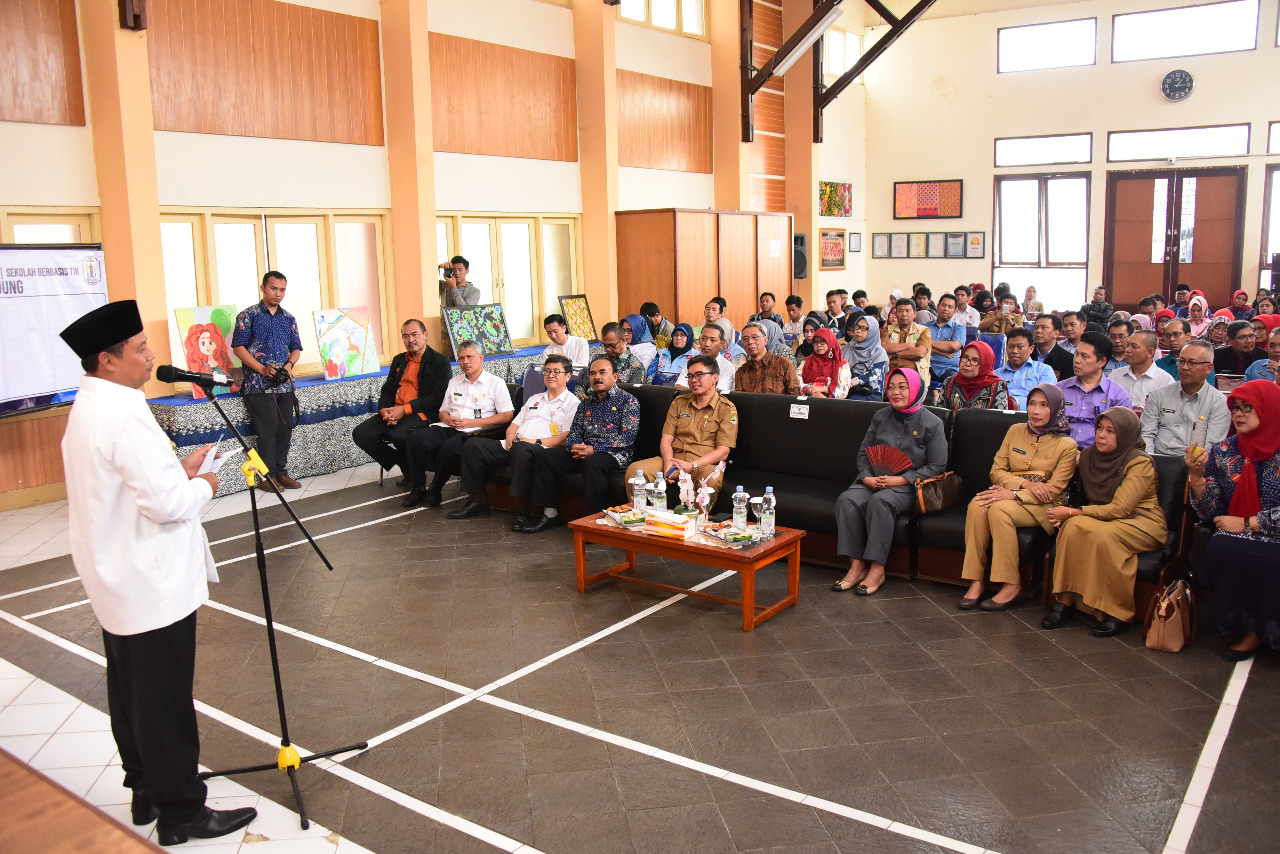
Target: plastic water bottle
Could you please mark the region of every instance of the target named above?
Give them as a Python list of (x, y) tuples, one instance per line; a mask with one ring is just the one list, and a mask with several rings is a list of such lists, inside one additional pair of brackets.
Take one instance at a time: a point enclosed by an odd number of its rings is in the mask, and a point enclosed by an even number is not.
[(773, 488), (767, 485), (758, 513), (760, 534), (765, 537), (773, 537), (775, 533), (776, 499)]
[(652, 510), (665, 512), (667, 509), (667, 498), (666, 481), (662, 478), (658, 477), (650, 485), (650, 506)]
[(632, 490), (633, 509), (638, 512), (642, 512), (645, 510), (647, 501), (647, 481), (642, 472), (638, 471), (635, 476), (630, 482)]
[(742, 486), (737, 486), (736, 490), (732, 497), (732, 527), (737, 530), (741, 531), (745, 531), (747, 526), (747, 510), (750, 497), (744, 490)]

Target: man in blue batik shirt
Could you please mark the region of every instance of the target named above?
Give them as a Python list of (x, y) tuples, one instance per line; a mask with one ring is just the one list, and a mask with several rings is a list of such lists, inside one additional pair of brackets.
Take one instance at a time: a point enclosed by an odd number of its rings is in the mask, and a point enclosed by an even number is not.
[(1034, 345), (1031, 331), (1022, 327), (1010, 330), (1006, 335), (1005, 364), (995, 369), (994, 373), (1008, 384), (1009, 395), (1015, 399), (1021, 411), (1026, 411), (1027, 398), (1031, 390), (1043, 383), (1056, 384), (1058, 380), (1054, 372), (1046, 363), (1036, 361), (1030, 358)]
[(936, 303), (937, 317), (924, 325), (931, 335), (931, 349), (930, 372), (934, 380), (943, 382), (958, 373), (960, 353), (966, 342), (966, 328), (954, 319), (958, 303), (952, 294), (942, 294)]
[(302, 349), (297, 323), (293, 316), (281, 307), (287, 285), (286, 277), (276, 270), (265, 273), (261, 285), (262, 301), (238, 313), (231, 343), (233, 352), (241, 360), (244, 370), (242, 392), (244, 405), (257, 439), (257, 450), (277, 487), (292, 489), (300, 488), (301, 484), (287, 474), (287, 463), (296, 406), (292, 370), (300, 358)]

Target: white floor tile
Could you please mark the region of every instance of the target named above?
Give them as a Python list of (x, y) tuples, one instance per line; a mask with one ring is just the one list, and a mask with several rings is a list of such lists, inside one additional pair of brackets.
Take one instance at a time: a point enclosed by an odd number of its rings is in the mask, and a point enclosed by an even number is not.
[(78, 797), (83, 798), (102, 775), (104, 768), (100, 766), (93, 766), (89, 767), (57, 768), (45, 769), (42, 773)]
[(336, 849), (336, 854), (374, 854), (369, 850), (345, 838), (340, 837)]
[(20, 761), (27, 762), (44, 746), (50, 736), (45, 734), (0, 737), (0, 748), (11, 754)]
[(314, 823), (306, 830), (301, 829), (299, 816), (292, 810), (264, 798), (258, 804), (259, 815), (249, 827), (250, 832), (274, 840), (299, 839), (313, 837), (322, 837), (330, 833), (327, 829)]
[(129, 804), (131, 800), (131, 791), (123, 786), (124, 774), (122, 766), (113, 763), (105, 767), (104, 771), (84, 797), (87, 802), (96, 807), (102, 808), (113, 805)]
[(41, 770), (56, 768), (79, 767), (91, 765), (106, 766), (116, 754), (116, 744), (110, 732), (75, 732), (54, 734), (30, 763), (32, 767)]
[(110, 720), (108, 715), (89, 705), (82, 703), (63, 724), (58, 730), (59, 733), (90, 732), (110, 732)]
[(226, 777), (218, 777), (207, 780), (207, 799), (214, 799), (257, 796), (252, 790)]
[(321, 836), (301, 839), (275, 840), (247, 843), (240, 848), (244, 854), (336, 854), (337, 849), (335, 843), (330, 841), (327, 836)]
[(25, 677), (30, 678), (31, 675), (24, 670), (3, 659), (0, 659), (0, 679), (19, 678)]
[(41, 680), (33, 680), (30, 686), (20, 695), (13, 700), (9, 705), (24, 705), (62, 703), (73, 703), (80, 704), (77, 698)]
[(15, 678), (0, 678), (0, 707), (6, 706), (30, 687), (35, 682), (34, 677), (27, 676)]
[(141, 826), (132, 825), (130, 802), (127, 798), (123, 803), (96, 807), (122, 824), (131, 831), (145, 838), (151, 834), (155, 826), (154, 822)]
[(0, 557), (20, 557), (26, 555), (40, 544), (24, 534), (17, 536), (0, 543)]
[(0, 711), (0, 736), (48, 734), (54, 733), (76, 708), (80, 704), (73, 702), (52, 704), (17, 706), (10, 706)]

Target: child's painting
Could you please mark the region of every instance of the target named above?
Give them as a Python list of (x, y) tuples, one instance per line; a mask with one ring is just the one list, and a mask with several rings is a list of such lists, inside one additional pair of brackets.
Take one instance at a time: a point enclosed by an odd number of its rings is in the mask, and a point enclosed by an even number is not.
[[(182, 340), (187, 370), (199, 373), (219, 372), (234, 380), (231, 386), (215, 386), (213, 390), (215, 394), (239, 390), (239, 383), (242, 377), (241, 362), (232, 354), (229, 342), (237, 313), (235, 306), (229, 305), (205, 306), (175, 309), (175, 320)], [(198, 399), (206, 398), (205, 390), (193, 385), (192, 390), (193, 396)]]
[(324, 380), (331, 380), (379, 373), (380, 367), (375, 335), (370, 326), (370, 312), (367, 306), (313, 311)]
[(470, 340), (476, 342), (485, 356), (511, 354), (513, 348), (501, 305), (496, 303), (471, 306), (447, 307), (442, 312), (454, 354), (462, 342)]
[(819, 181), (820, 215), (827, 217), (852, 217), (852, 184), (836, 182)]
[(589, 342), (597, 340), (597, 334), (586, 295), (563, 295), (559, 297), (561, 312), (565, 318), (568, 326), (570, 335), (583, 338)]

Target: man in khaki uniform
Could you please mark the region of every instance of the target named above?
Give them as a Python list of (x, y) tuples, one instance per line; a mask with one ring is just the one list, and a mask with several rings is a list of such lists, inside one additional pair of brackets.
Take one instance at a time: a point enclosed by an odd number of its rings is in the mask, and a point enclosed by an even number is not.
[[(643, 471), (647, 480), (654, 481), (660, 473), (669, 482), (675, 482), (680, 472), (689, 472), (697, 486), (719, 462), (726, 459), (736, 443), (738, 428), (737, 408), (716, 390), (720, 367), (718, 358), (699, 354), (688, 361), (687, 370), (690, 393), (677, 396), (672, 402), (663, 428), (659, 456), (633, 462), (627, 469), (627, 479), (633, 479), (637, 471)], [(723, 480), (723, 473), (709, 480), (706, 485), (715, 491), (710, 498), (713, 507)]]

